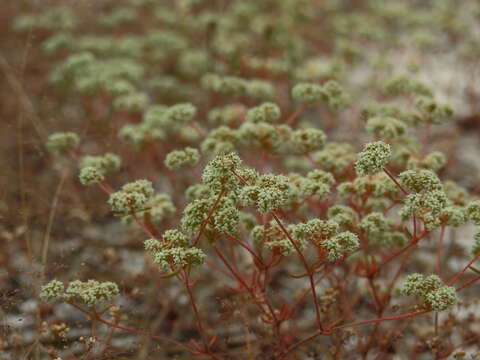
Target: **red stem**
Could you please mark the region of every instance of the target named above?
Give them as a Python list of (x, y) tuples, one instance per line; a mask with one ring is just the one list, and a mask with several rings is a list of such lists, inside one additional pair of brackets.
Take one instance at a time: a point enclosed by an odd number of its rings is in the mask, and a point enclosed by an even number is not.
[(464, 267), (462, 271), (461, 271), (450, 281), (448, 285), (451, 286), (456, 282), (459, 278), (468, 268), (471, 265), (480, 257), (480, 253), (479, 253)]
[(258, 257), (255, 253), (248, 245), (244, 243), (239, 239), (227, 233), (224, 233), (227, 237), (234, 241), (249, 252), (255, 259), (258, 264), (263, 264), (262, 260)]
[(222, 188), (222, 189), (217, 198), (213, 206), (204, 222), (194, 243), (193, 246), (196, 246), (198, 243), (203, 233), (210, 218), (213, 214), (221, 198), (225, 192), (225, 188)]
[(348, 324), (337, 326), (332, 328), (333, 331), (349, 327), (364, 325), (374, 323), (384, 322), (386, 321), (399, 320), (409, 318), (417, 316), (431, 312), (431, 310), (425, 309), (427, 310), (423, 310), (407, 314), (390, 317), (380, 318), (367, 320)]
[(143, 222), (138, 219), (138, 218), (134, 211), (132, 211), (131, 214), (134, 219), (141, 229), (152, 239), (156, 239), (156, 238), (153, 234)]
[(313, 276), (311, 272), (307, 262), (303, 254), (295, 242), (274, 212), (270, 212), (281, 229), (294, 247), (302, 262), (308, 275), (312, 292), (312, 294), (315, 306), (317, 324), (318, 324), (320, 331), (323, 331), (323, 328), (320, 317), (320, 311), (317, 298)]
[(301, 113), (305, 110), (306, 106), (305, 104), (302, 104), (287, 120), (284, 124), (289, 126), (292, 125), (294, 121), (295, 121), (297, 117), (301, 115)]
[(479, 279), (480, 281), (480, 276), (478, 277), (477, 277), (466, 283), (460, 287), (455, 290), (458, 292), (470, 286), (474, 283), (478, 281)]
[(255, 298), (254, 294), (252, 290), (245, 282), (243, 278), (235, 272), (235, 271), (226, 260), (218, 249), (215, 245), (211, 245), (213, 249), (217, 255), (229, 270), (238, 282), (250, 293), (253, 298)]
[[(237, 274), (215, 245), (212, 245), (213, 250), (236, 279), (248, 292), (252, 298), (252, 300), (259, 308), (262, 312), (266, 314), (266, 312), (262, 306), (257, 300), (256, 295), (253, 290), (253, 289), (249, 287), (241, 276)], [(275, 313), (268, 302), (267, 302), (265, 298), (265, 302), (270, 311), (272, 317), (277, 327), (279, 323)]]
[(205, 353), (208, 353), (209, 351), (204, 331), (200, 318), (196, 304), (191, 290), (190, 284), (187, 273), (186, 273), (184, 269), (182, 276), (183, 279), (182, 279), (188, 294), (194, 313), (196, 320), (199, 333), (201, 337), (204, 348)]
[(207, 137), (207, 136), (203, 130), (197, 126), (197, 124), (193, 122), (189, 123), (189, 124), (202, 138), (206, 139)]
[(387, 175), (399, 188), (405, 195), (408, 195), (408, 193), (402, 185), (396, 180), (394, 176), (388, 169), (384, 167), (383, 169), (384, 171)]
[(445, 231), (445, 226), (442, 226), (441, 231), (440, 238), (437, 251), (437, 260), (436, 269), (437, 275), (439, 275), (440, 277), (441, 269), (441, 265), (442, 253), (443, 243)]
[(99, 182), (97, 183), (102, 190), (109, 195), (113, 194), (114, 192), (114, 191), (110, 186), (108, 183), (104, 182)]
[(428, 233), (427, 231), (423, 231), (418, 237), (412, 239), (409, 244), (400, 250), (394, 253), (377, 266), (378, 269), (385, 265), (391, 261), (397, 256), (401, 254), (408, 249), (413, 246), (417, 244), (421, 239), (425, 237)]
[(121, 330), (131, 333), (167, 342), (183, 347), (189, 351), (193, 351), (193, 349), (186, 345), (174, 340), (158, 335), (154, 335), (149, 333), (134, 329), (126, 327), (121, 326), (117, 324), (106, 321), (97, 314), (93, 314), (87, 311), (73, 303), (68, 301), (65, 302), (72, 306), (86, 315), (92, 320), (98, 321), (110, 327)]
[(405, 319), (417, 316), (428, 313), (432, 310), (423, 310), (417, 312), (391, 317), (373, 319), (342, 325), (330, 328), (324, 331), (319, 331), (307, 338), (298, 342), (290, 347), (287, 351), (280, 356), (280, 360), (281, 359), (300, 346), (314, 339), (319, 336), (324, 335), (329, 335), (333, 332), (341, 329), (374, 323), (378, 323), (388, 321)]

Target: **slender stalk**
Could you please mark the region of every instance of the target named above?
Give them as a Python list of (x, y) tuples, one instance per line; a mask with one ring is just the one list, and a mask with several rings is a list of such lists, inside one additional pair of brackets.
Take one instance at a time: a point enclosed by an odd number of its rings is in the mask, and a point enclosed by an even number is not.
[(188, 294), (194, 313), (197, 324), (198, 330), (201, 337), (205, 352), (209, 352), (205, 334), (199, 314), (191, 289), (191, 284), (189, 281), (187, 273), (183, 270), (182, 281), (184, 284)]
[(193, 246), (196, 246), (198, 243), (207, 225), (210, 218), (213, 214), (221, 199), (221, 198), (225, 192), (225, 188), (222, 188), (222, 189), (217, 198), (214, 204), (207, 217), (202, 225), (200, 230), (195, 241), (194, 240)]
[(186, 345), (175, 340), (170, 339), (159, 335), (154, 335), (143, 331), (130, 328), (122, 326), (109, 322), (98, 315), (93, 314), (77, 305), (69, 301), (65, 301), (70, 305), (86, 315), (92, 320), (98, 321), (110, 327), (125, 331), (131, 333), (163, 341), (177, 345), (182, 347), (191, 352), (195, 350), (194, 349)]
[(466, 283), (460, 287), (455, 290), (458, 292), (470, 286), (474, 283), (478, 281), (479, 279), (480, 281), (480, 276), (478, 277), (477, 277)]
[(102, 182), (98, 182), (98, 186), (107, 194), (110, 195), (114, 193), (114, 191), (110, 186), (109, 184), (103, 181), (104, 182), (100, 181)]
[(372, 291), (372, 295), (375, 303), (375, 307), (378, 314), (381, 314), (382, 310), (382, 304), (378, 296), (375, 286), (371, 277), (369, 277), (368, 280), (369, 285)]
[(249, 252), (258, 264), (263, 264), (262, 260), (260, 259), (250, 247), (239, 239), (227, 233), (224, 233), (228, 238), (234, 241)]
[(457, 280), (458, 280), (468, 268), (471, 265), (480, 257), (480, 253), (476, 255), (463, 269), (450, 281), (448, 285), (450, 286), (454, 285)]
[(132, 210), (131, 214), (135, 221), (144, 232), (152, 239), (156, 239), (156, 238), (153, 234), (143, 222), (139, 219), (138, 218), (136, 214)]
[(306, 105), (304, 104), (302, 104), (287, 120), (284, 124), (289, 126), (292, 125), (297, 118), (299, 116), (302, 114), (306, 107)]
[(227, 261), (225, 258), (215, 245), (211, 245), (213, 249), (217, 255), (229, 270), (238, 282), (250, 293), (251, 293), (252, 297), (255, 298), (251, 288), (247, 285), (243, 278), (235, 272), (235, 271)]
[(444, 238), (445, 230), (445, 226), (442, 226), (441, 231), (440, 238), (437, 251), (437, 256), (436, 272), (440, 277), (441, 269), (442, 251)]
[[(247, 285), (243, 278), (234, 271), (234, 270), (222, 254), (215, 245), (211, 245), (213, 249), (217, 255), (239, 283), (245, 288), (250, 295), (253, 301), (259, 308), (264, 314), (268, 315), (266, 311), (258, 301), (256, 295), (254, 291), (251, 287)], [(270, 312), (269, 315), (274, 319), (275, 325), (276, 330), (278, 330), (279, 321), (273, 309), (267, 301), (265, 302)]]
[(374, 323), (378, 323), (388, 321), (399, 320), (414, 317), (425, 314), (431, 312), (431, 310), (423, 310), (415, 312), (391, 317), (380, 318), (367, 320), (348, 324), (337, 326), (331, 329), (334, 331), (350, 327), (359, 326)]
[(190, 122), (189, 125), (204, 139), (208, 138), (207, 137), (206, 133), (194, 122)]
[(397, 181), (395, 177), (388, 169), (384, 167), (383, 170), (386, 174), (399, 188), (405, 195), (408, 195), (408, 191)]
[(294, 247), (302, 262), (308, 275), (312, 292), (315, 307), (317, 324), (318, 324), (320, 330), (323, 331), (323, 328), (320, 317), (320, 311), (314, 282), (313, 275), (303, 254), (293, 239), (290, 235), (274, 212), (271, 213), (271, 214), (281, 229)]
[(357, 322), (346, 324), (334, 327), (330, 327), (324, 331), (318, 331), (312, 335), (307, 338), (300, 341), (290, 347), (287, 351), (280, 355), (280, 359), (281, 359), (300, 346), (320, 336), (325, 335), (331, 335), (334, 331), (350, 327), (354, 327), (364, 325), (375, 323), (379, 323), (388, 321), (399, 320), (410, 318), (422, 315), (431, 312), (431, 310), (423, 310), (415, 312), (391, 317), (378, 318)]
[(378, 270), (377, 271), (382, 267), (387, 264), (391, 261), (396, 257), (404, 252), (413, 246), (414, 246), (423, 238), (427, 235), (428, 235), (428, 231), (424, 231), (415, 238), (412, 239), (408, 245), (401, 249), (395, 252), (384, 260), (377, 266)]
[[(315, 281), (315, 285), (319, 284), (324, 278), (332, 273), (338, 265), (340, 265), (345, 260), (345, 256), (339, 260), (335, 263), (327, 270), (316, 280)], [(305, 298), (311, 290), (311, 286), (309, 289), (303, 292), (300, 296), (295, 302), (292, 308), (296, 308)]]
[(60, 179), (60, 180), (54, 195), (49, 216), (46, 230), (42, 247), (42, 254), (41, 261), (42, 265), (41, 276), (41, 282), (43, 282), (45, 278), (47, 260), (48, 252), (50, 241), (50, 237), (54, 219), (58, 205), (58, 202), (61, 191), (67, 175), (67, 173), (62, 173)]

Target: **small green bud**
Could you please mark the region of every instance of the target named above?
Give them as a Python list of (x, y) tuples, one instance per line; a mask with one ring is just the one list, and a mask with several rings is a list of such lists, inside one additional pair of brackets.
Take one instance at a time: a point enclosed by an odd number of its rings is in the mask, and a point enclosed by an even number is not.
[(274, 123), (279, 119), (281, 114), (280, 109), (275, 103), (267, 102), (255, 107), (248, 110), (245, 116), (247, 121), (255, 123), (265, 122)]
[(80, 170), (80, 174), (79, 176), (80, 182), (84, 185), (92, 185), (105, 180), (105, 178), (103, 172), (96, 167), (90, 166), (86, 166), (88, 167), (84, 167)]
[(451, 286), (444, 286), (434, 291), (429, 293), (425, 297), (425, 304), (429, 306), (432, 310), (437, 311), (441, 311), (446, 310), (456, 305), (457, 301), (458, 301), (457, 296), (456, 289)]
[(255, 204), (260, 212), (265, 213), (272, 211), (286, 204), (288, 200), (290, 188), (288, 178), (282, 175), (264, 174), (255, 185), (245, 186), (240, 190), (240, 199), (247, 205), (251, 205)]
[(297, 130), (293, 133), (292, 140), (300, 153), (308, 153), (312, 151), (321, 149), (325, 143), (326, 139), (326, 136), (324, 132), (318, 129), (312, 128), (304, 129)]
[(110, 172), (114, 172), (119, 170), (121, 166), (121, 157), (111, 153), (107, 153), (102, 156), (91, 156), (87, 155), (82, 158), (80, 164), (80, 168), (90, 167), (94, 167), (104, 174)]
[(340, 233), (331, 238), (324, 241), (321, 245), (328, 253), (328, 259), (331, 261), (335, 261), (341, 258), (344, 253), (349, 254), (357, 250), (359, 246), (359, 241), (358, 236), (348, 231)]
[(455, 204), (456, 205), (464, 206), (467, 205), (469, 199), (469, 195), (467, 191), (452, 181), (446, 181), (444, 184), (444, 190), (449, 200)]
[(392, 225), (390, 221), (384, 217), (382, 213), (373, 212), (363, 217), (358, 225), (359, 229), (363, 231), (368, 237), (377, 237), (382, 236), (389, 231)]
[(347, 94), (337, 82), (333, 80), (329, 80), (323, 85), (322, 90), (323, 98), (328, 104), (332, 109), (338, 111), (343, 110), (349, 106), (351, 102), (351, 98), (349, 94)]
[(367, 143), (363, 150), (359, 155), (359, 158), (355, 165), (356, 172), (362, 175), (374, 174), (382, 170), (382, 169), (389, 161), (391, 157), (392, 153), (390, 145), (380, 141), (377, 142)]
[(189, 147), (187, 147), (183, 150), (178, 150), (170, 152), (166, 157), (165, 161), (165, 165), (171, 170), (178, 169), (182, 167), (191, 167), (196, 165), (199, 161), (200, 155), (197, 149)]
[(434, 151), (426, 156), (423, 160), (423, 166), (426, 168), (436, 172), (443, 168), (447, 162), (444, 154), (438, 151)]
[(242, 160), (234, 153), (229, 153), (231, 154), (219, 155), (207, 164), (202, 175), (203, 182), (213, 193), (218, 194), (224, 188), (228, 191), (237, 192), (243, 185), (240, 179), (235, 174), (242, 176), (240, 173), (242, 169)]
[(210, 190), (206, 185), (202, 184), (195, 184), (188, 187), (185, 192), (185, 195), (188, 201), (192, 201), (196, 199), (207, 198), (208, 198), (212, 195)]
[(384, 89), (387, 94), (394, 95), (400, 95), (404, 94), (425, 96), (426, 97), (432, 97), (432, 92), (427, 86), (422, 83), (408, 78), (404, 76), (400, 76), (391, 79), (385, 84)]
[[(258, 248), (264, 247), (273, 252), (278, 252), (285, 256), (287, 256), (295, 252), (295, 248), (277, 223), (272, 221), (267, 228), (260, 225), (255, 226), (252, 230), (251, 233), (254, 245)], [(305, 249), (306, 242), (302, 239), (298, 239), (294, 237), (293, 239), (300, 250)], [(291, 234), (293, 233), (293, 226), (289, 225), (286, 230)]]
[(467, 215), (470, 220), (476, 225), (480, 225), (480, 200), (477, 200), (470, 203), (467, 208)]
[(219, 108), (215, 108), (209, 111), (207, 118), (209, 123), (214, 126), (219, 126), (223, 125), (225, 126), (229, 126), (233, 125), (242, 119), (242, 118), (245, 113), (245, 106), (238, 104), (232, 104), (234, 105), (229, 105)]
[(438, 190), (442, 190), (442, 185), (436, 174), (429, 170), (420, 169), (416, 170), (408, 170), (403, 172), (399, 174), (399, 181), (402, 185), (408, 189), (416, 192), (420, 192), (423, 190), (429, 191)]
[(86, 283), (79, 280), (76, 280), (70, 283), (65, 293), (65, 297), (70, 301), (77, 300), (84, 302), (87, 306), (93, 307), (101, 303), (110, 301), (115, 296), (119, 294), (118, 286), (112, 282), (104, 282), (100, 283), (95, 280), (88, 280)]
[(183, 103), (181, 104), (177, 104), (168, 108), (164, 115), (170, 123), (184, 124), (192, 120), (195, 115), (197, 111), (195, 106), (190, 103)]
[(201, 147), (202, 152), (214, 154), (220, 154), (231, 153), (235, 149), (235, 145), (239, 140), (239, 132), (226, 126), (220, 126), (208, 133), (208, 137), (202, 142)]
[(275, 98), (275, 90), (273, 86), (268, 82), (261, 80), (254, 80), (256, 79), (247, 81), (246, 94), (251, 97), (257, 99), (267, 100)]
[(63, 283), (55, 279), (53, 280), (52, 280), (41, 288), (40, 297), (42, 301), (49, 302), (55, 301), (59, 299), (63, 296), (64, 287)]
[(446, 225), (454, 227), (458, 227), (465, 224), (468, 218), (467, 219), (466, 209), (462, 207), (453, 205), (452, 206), (448, 206), (442, 209), (440, 216), (443, 223)]
[(338, 143), (332, 142), (326, 144), (323, 150), (313, 153), (312, 157), (322, 168), (332, 172), (336, 174), (341, 174), (355, 161), (356, 157), (355, 150), (350, 144), (346, 143)]
[(367, 119), (366, 130), (368, 134), (374, 135), (378, 134), (382, 139), (391, 139), (405, 134), (406, 130), (406, 126), (403, 122), (392, 117), (384, 116), (375, 116)]
[(480, 231), (477, 231), (474, 236), (474, 241), (471, 252), (472, 252), (472, 255), (475, 256), (479, 254), (480, 252)]
[(301, 83), (294, 86), (292, 90), (292, 96), (295, 101), (308, 104), (313, 105), (321, 100), (323, 95), (322, 87), (319, 85), (311, 83)]
[(423, 113), (427, 118), (426, 120), (435, 124), (441, 123), (443, 119), (447, 119), (453, 116), (453, 109), (449, 105), (443, 104), (439, 104), (432, 99), (427, 97), (420, 97), (415, 102), (415, 107)]
[(134, 211), (142, 210), (145, 206), (148, 200), (153, 194), (152, 184), (147, 180), (138, 180), (134, 182), (125, 184), (120, 191), (118, 191), (110, 195), (108, 202), (111, 206), (113, 211), (124, 213), (128, 213)]
[(334, 205), (329, 208), (327, 212), (327, 217), (332, 220), (336, 222), (341, 226), (353, 227), (358, 220), (358, 216), (356, 212), (351, 208), (347, 206), (343, 205)]
[(122, 95), (116, 98), (113, 103), (114, 108), (118, 111), (122, 110), (127, 111), (133, 113), (139, 113), (143, 111), (147, 106), (149, 102), (149, 98), (147, 94), (143, 93), (132, 93), (128, 94)]
[(337, 233), (339, 228), (339, 224), (332, 220), (313, 219), (305, 223), (301, 223), (294, 226), (292, 235), (296, 241), (307, 243), (305, 242), (310, 242), (317, 246), (326, 240), (332, 237)]
[(79, 143), (79, 137), (75, 133), (71, 132), (60, 132), (52, 134), (48, 137), (46, 145), (48, 151), (53, 152), (67, 151), (75, 149)]
[(154, 263), (158, 265), (161, 270), (181, 268), (187, 265), (194, 266), (203, 264), (206, 256), (201, 249), (194, 247), (189, 247), (190, 241), (184, 234), (177, 230), (174, 229), (165, 231), (162, 237), (163, 241), (161, 242), (155, 239), (149, 239), (145, 241), (145, 249), (152, 254)]

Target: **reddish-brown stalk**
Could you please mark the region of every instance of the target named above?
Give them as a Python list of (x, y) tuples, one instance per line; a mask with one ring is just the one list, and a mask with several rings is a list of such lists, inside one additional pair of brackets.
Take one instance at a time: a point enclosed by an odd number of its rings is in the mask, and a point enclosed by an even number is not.
[(186, 289), (189, 297), (190, 301), (194, 314), (197, 324), (198, 331), (201, 337), (205, 353), (209, 353), (209, 349), (207, 344), (206, 337), (202, 324), (194, 298), (191, 289), (192, 284), (190, 282), (188, 278), (188, 273), (184, 270), (180, 273), (179, 277)]
[(131, 333), (163, 341), (177, 345), (184, 348), (189, 351), (194, 351), (194, 349), (180, 342), (164, 337), (160, 335), (154, 335), (143, 331), (121, 326), (103, 319), (99, 314), (92, 313), (69, 301), (65, 301), (70, 305), (86, 315), (93, 321), (97, 321), (102, 323), (110, 327), (121, 330)]
[(279, 327), (280, 323), (272, 307), (265, 297), (265, 304), (269, 310), (270, 314), (267, 313), (263, 307), (258, 301), (257, 296), (253, 288), (247, 285), (245, 279), (235, 272), (235, 271), (222, 254), (214, 244), (211, 245), (214, 251), (220, 259), (229, 270), (235, 278), (247, 291), (250, 295), (253, 301), (265, 315), (272, 318), (274, 323), (274, 330), (277, 335), (279, 335)]
[(469, 267), (471, 265), (480, 257), (480, 253), (479, 253), (454, 277), (448, 284), (449, 286), (453, 286), (455, 283), (463, 274)]
[(202, 225), (200, 230), (197, 236), (195, 242), (194, 240), (193, 246), (196, 246), (198, 243), (207, 225), (210, 218), (213, 214), (221, 198), (225, 192), (225, 188), (222, 188), (222, 189), (217, 198), (214, 204), (207, 217)]
[(190, 122), (189, 125), (204, 139), (208, 138), (207, 137), (207, 136), (203, 130), (194, 122)]
[(394, 182), (405, 195), (408, 195), (408, 191), (397, 181), (395, 177), (388, 169), (384, 167), (383, 170), (388, 177)]
[(441, 272), (441, 268), (442, 252), (444, 238), (445, 230), (445, 226), (442, 226), (441, 228), (441, 232), (438, 246), (437, 253), (436, 273), (440, 276)]
[(320, 330), (323, 331), (323, 328), (320, 317), (320, 311), (316, 292), (315, 288), (315, 284), (312, 273), (308, 264), (302, 252), (298, 246), (281, 222), (274, 212), (271, 212), (272, 216), (283, 232), (287, 237), (297, 253), (301, 260), (304, 266), (309, 278), (311, 289), (315, 307), (317, 324)]
[(248, 244), (246, 244), (239, 239), (227, 233), (224, 233), (228, 238), (234, 241), (249, 252), (252, 256), (256, 262), (257, 264), (262, 265), (263, 263), (263, 262), (255, 253), (250, 247)]
[(460, 287), (455, 290), (458, 292), (470, 286), (476, 282), (480, 280), (480, 276), (478, 277), (477, 277), (469, 281)]
[(294, 121), (302, 114), (306, 107), (305, 103), (304, 105), (303, 103), (286, 121), (284, 124), (288, 126), (293, 125)]
[(431, 312), (431, 310), (423, 310), (415, 312), (391, 317), (379, 318), (362, 321), (341, 325), (333, 327), (329, 327), (324, 331), (319, 331), (315, 333), (309, 337), (298, 342), (290, 347), (287, 351), (280, 355), (280, 360), (281, 359), (300, 346), (320, 336), (325, 335), (323, 336), (331, 335), (334, 331), (350, 327), (354, 327), (374, 323), (379, 323), (389, 321), (400, 320), (418, 316)]
[(143, 222), (139, 219), (134, 211), (132, 211), (131, 214), (135, 221), (144, 232), (152, 239), (156, 239), (156, 238), (153, 234)]

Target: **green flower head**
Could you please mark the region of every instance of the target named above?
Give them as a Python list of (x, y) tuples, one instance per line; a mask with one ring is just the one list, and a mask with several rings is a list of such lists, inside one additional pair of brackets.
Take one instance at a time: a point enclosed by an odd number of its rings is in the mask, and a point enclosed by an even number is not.
[(391, 157), (392, 153), (390, 145), (380, 141), (377, 142), (367, 143), (363, 150), (359, 155), (359, 158), (355, 165), (356, 172), (362, 175), (365, 175), (377, 173), (388, 163)]

